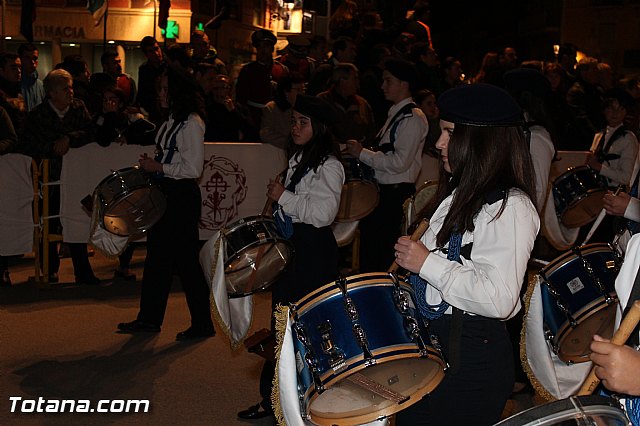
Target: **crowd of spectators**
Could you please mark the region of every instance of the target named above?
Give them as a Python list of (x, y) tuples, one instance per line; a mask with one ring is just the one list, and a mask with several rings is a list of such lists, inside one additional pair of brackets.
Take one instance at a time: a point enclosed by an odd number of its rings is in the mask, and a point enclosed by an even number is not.
[[(334, 132), (341, 143), (353, 138), (368, 147), (384, 123), (390, 106), (381, 89), (384, 64), (389, 58), (402, 58), (415, 64), (419, 75), (413, 98), (429, 118), (430, 129), (424, 148), (424, 154), (438, 156), (434, 146), (439, 130), (436, 100), (447, 89), (467, 84), (486, 83), (504, 87), (503, 75), (509, 71), (521, 67), (538, 69), (549, 81), (552, 90), (544, 101), (552, 122), (547, 126), (556, 149), (589, 150), (595, 134), (606, 126), (602, 106), (605, 91), (614, 87), (625, 89), (634, 100), (625, 120), (626, 128), (639, 134), (640, 79), (633, 75), (619, 76), (610, 65), (588, 55), (577, 62), (577, 46), (562, 45), (554, 61), (520, 57), (510, 45), (485, 53), (476, 74), (467, 74), (463, 63), (453, 55), (440, 60), (428, 22), (429, 10), (425, 2), (418, 1), (403, 21), (385, 24), (378, 12), (358, 10), (357, 2), (345, 1), (330, 19), (328, 39), (322, 36), (289, 35), (284, 50), (276, 51), (277, 37), (265, 28), (254, 32), (251, 39), (257, 58), (241, 68), (238, 76), (234, 76), (211, 44), (206, 32), (197, 30), (192, 33), (190, 45), (176, 44), (163, 49), (153, 37), (143, 37), (139, 46), (147, 60), (139, 68), (137, 81), (123, 71), (119, 54), (114, 50), (106, 50), (101, 57), (102, 71), (91, 74), (86, 60), (78, 55), (68, 56), (53, 68), (66, 72), (53, 75), (63, 79), (70, 75), (72, 85), (67, 90), (73, 98), (69, 103), (82, 119), (74, 119), (67, 128), (54, 121), (46, 148), (39, 141), (43, 135), (34, 135), (40, 104), (51, 106), (58, 86), (47, 88), (47, 79), (53, 70), (45, 76), (37, 75), (38, 47), (32, 44), (22, 44), (16, 52), (0, 52), (0, 119), (3, 123), (0, 138), (0, 154), (15, 152), (53, 160), (54, 164), (71, 148), (94, 142), (104, 145), (115, 143), (154, 144), (150, 135), (123, 134), (122, 130), (141, 117), (157, 127), (167, 119), (168, 110), (158, 104), (159, 78), (169, 64), (183, 68), (194, 76), (205, 99), (206, 122), (206, 141), (245, 142), (266, 142), (286, 150), (291, 109), (298, 93), (321, 96), (335, 107), (337, 115)], [(0, 273), (3, 285), (10, 284), (6, 258), (0, 257)], [(83, 284), (97, 281), (91, 270), (77, 273), (76, 279)], [(53, 120), (69, 121), (68, 111), (52, 108)], [(103, 132), (106, 123), (112, 128), (112, 132)], [(55, 280), (55, 270), (50, 270), (50, 279)]]

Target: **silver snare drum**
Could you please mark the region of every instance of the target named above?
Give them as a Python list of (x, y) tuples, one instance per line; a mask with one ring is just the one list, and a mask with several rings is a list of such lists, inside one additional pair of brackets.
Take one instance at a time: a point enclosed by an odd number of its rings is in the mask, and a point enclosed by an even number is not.
[(100, 204), (100, 215), (104, 228), (111, 233), (121, 236), (129, 236), (142, 234), (152, 227), (164, 214), (166, 207), (166, 200), (163, 193), (144, 171), (136, 167), (132, 167), (114, 171), (100, 182), (95, 190)]

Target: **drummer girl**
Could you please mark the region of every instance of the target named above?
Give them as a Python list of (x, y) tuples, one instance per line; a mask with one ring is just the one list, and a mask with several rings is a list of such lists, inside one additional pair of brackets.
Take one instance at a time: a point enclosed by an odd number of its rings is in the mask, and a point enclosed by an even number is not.
[(450, 367), (440, 385), (429, 395), (397, 415), (397, 425), (493, 424), (498, 421), (514, 384), (514, 363), (510, 340), (504, 322), (514, 316), (521, 308), (519, 296), (528, 261), (539, 226), (539, 219), (536, 211), (533, 167), (521, 124), (522, 113), (516, 102), (503, 90), (491, 85), (477, 84), (452, 89), (442, 94), (438, 102), (441, 113), (442, 134), (437, 143), (443, 165), (438, 192), (434, 200), (437, 208), (431, 218), (430, 227), (417, 243), (402, 236), (395, 245), (397, 263), (414, 274), (410, 279), (416, 291), (416, 301), (422, 315), (430, 320), (429, 332), (439, 338), (444, 356)]
[(201, 195), (197, 180), (202, 173), (204, 160), (204, 101), (200, 95), (197, 84), (191, 75), (178, 68), (170, 66), (160, 78), (160, 105), (171, 109), (169, 119), (160, 127), (156, 137), (157, 151), (155, 159), (143, 154), (138, 161), (144, 171), (158, 175), (158, 183), (166, 196), (166, 209), (160, 220), (147, 233), (147, 255), (145, 261), (141, 292), (140, 309), (136, 320), (118, 324), (118, 329), (123, 333), (159, 332), (163, 322), (174, 274), (179, 275), (191, 317), (191, 326), (176, 335), (176, 340), (187, 340), (207, 338), (216, 335), (211, 318), (209, 295), (210, 290), (199, 262), (199, 247), (198, 224), (201, 206)]
[[(293, 243), (295, 255), (293, 263), (280, 279), (272, 286), (272, 307), (296, 301), (321, 286), (337, 280), (339, 255), (337, 243), (330, 227), (338, 211), (342, 188), (345, 178), (338, 145), (334, 140), (328, 127), (333, 121), (332, 107), (323, 100), (311, 96), (297, 95), (292, 115), (291, 128), (292, 153), (283, 186), (278, 180), (268, 184), (267, 197), (274, 201), (274, 217), (281, 233)], [(254, 419), (271, 414), (271, 386), (275, 365), (267, 360), (261, 376), (261, 388), (262, 402), (238, 413), (239, 418)]]

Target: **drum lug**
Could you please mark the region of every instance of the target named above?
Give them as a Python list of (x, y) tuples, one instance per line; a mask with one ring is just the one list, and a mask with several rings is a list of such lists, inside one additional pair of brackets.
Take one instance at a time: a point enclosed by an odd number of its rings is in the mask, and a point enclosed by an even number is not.
[(559, 348), (558, 346), (554, 344), (555, 335), (547, 328), (545, 326), (544, 333), (545, 339), (547, 340), (550, 345), (553, 352), (557, 355)]
[(405, 316), (405, 327), (414, 342), (418, 345), (420, 356), (428, 356), (428, 350), (420, 333), (420, 328), (418, 323), (414, 317), (410, 316)]
[(439, 341), (439, 337), (435, 334), (431, 334), (429, 337), (433, 348), (438, 351), (439, 354), (445, 365), (444, 370), (446, 371), (450, 366), (444, 356), (441, 345)]
[(302, 324), (298, 322), (297, 313), (294, 305), (291, 306), (294, 323), (291, 330), (295, 332), (295, 336), (305, 348), (304, 360), (308, 367), (312, 375), (315, 389), (318, 394), (321, 394), (325, 389), (320, 377), (320, 371), (317, 359)]
[(368, 347), (368, 340), (365, 331), (359, 323), (354, 323), (352, 327), (354, 336), (359, 346), (361, 347), (366, 366), (372, 365), (376, 363), (375, 359)]
[(332, 327), (330, 321), (326, 319), (325, 323), (319, 325), (318, 330), (321, 334), (322, 341), (321, 345), (324, 353), (328, 355), (330, 359), (330, 365), (334, 372), (337, 373), (341, 371), (345, 368), (346, 364), (344, 360), (344, 352), (334, 344), (334, 340), (332, 334)]
[(408, 312), (410, 307), (409, 296), (406, 292), (396, 288), (394, 291), (394, 301), (396, 306), (400, 313), (405, 314)]
[(544, 284), (546, 285), (549, 292), (554, 298), (556, 300), (556, 304), (559, 309), (567, 318), (571, 326), (571, 327), (575, 327), (577, 324), (576, 320), (572, 316), (568, 306), (566, 304), (561, 298), (560, 294), (553, 284), (549, 281), (545, 275), (541, 275), (544, 280)]

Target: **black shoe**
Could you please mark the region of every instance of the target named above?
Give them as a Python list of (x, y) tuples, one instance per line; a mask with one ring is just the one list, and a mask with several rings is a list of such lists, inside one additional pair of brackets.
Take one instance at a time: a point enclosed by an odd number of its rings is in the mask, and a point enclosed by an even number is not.
[(147, 332), (153, 333), (157, 333), (161, 331), (161, 327), (154, 324), (148, 323), (139, 320), (135, 320), (130, 322), (124, 323), (119, 323), (117, 327), (120, 331), (128, 333)]
[(250, 420), (263, 418), (269, 416), (273, 416), (273, 410), (268, 410), (262, 409), (261, 404), (257, 404), (252, 406), (245, 410), (238, 412), (237, 416), (242, 419), (248, 419)]
[(215, 329), (211, 327), (202, 328), (191, 326), (186, 330), (181, 332), (176, 335), (176, 340), (180, 341), (183, 340), (202, 339), (212, 337), (216, 335)]
[(5, 270), (1, 272), (0, 282), (0, 286), (5, 287), (11, 287), (12, 285), (10, 277), (9, 272), (8, 270)]
[(48, 281), (48, 283), (57, 283), (59, 282), (59, 278), (57, 273), (54, 272), (54, 273), (49, 274)]

